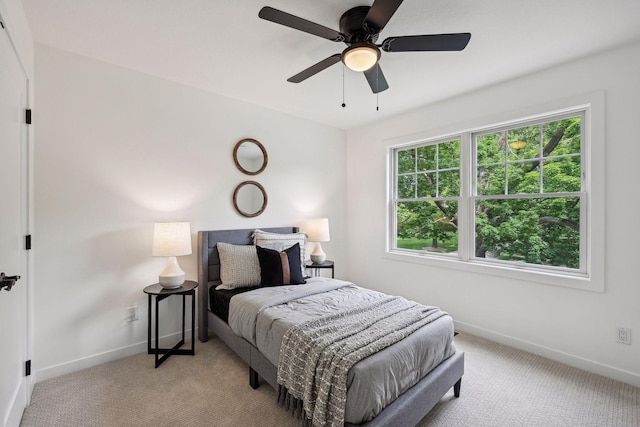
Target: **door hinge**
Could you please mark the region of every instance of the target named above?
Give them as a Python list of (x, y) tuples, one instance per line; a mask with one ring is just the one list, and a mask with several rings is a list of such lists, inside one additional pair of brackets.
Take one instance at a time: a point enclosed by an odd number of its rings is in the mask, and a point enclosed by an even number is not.
[(25, 236), (25, 249), (27, 250), (31, 250), (32, 248), (32, 237), (30, 234)]
[(31, 360), (27, 360), (25, 363), (25, 376), (30, 376), (31, 374)]
[(32, 124), (32, 110), (30, 109), (26, 109), (25, 114), (25, 123), (28, 124)]

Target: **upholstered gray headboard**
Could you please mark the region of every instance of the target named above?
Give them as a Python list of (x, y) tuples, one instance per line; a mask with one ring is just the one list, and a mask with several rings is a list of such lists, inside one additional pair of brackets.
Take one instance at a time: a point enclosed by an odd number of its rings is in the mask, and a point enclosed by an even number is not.
[[(220, 285), (220, 263), (219, 254), (217, 248), (217, 242), (223, 242), (238, 245), (248, 245), (253, 244), (253, 240), (252, 236), (255, 228), (249, 229), (199, 231), (198, 235), (198, 334), (200, 341), (208, 341), (209, 285)], [(298, 227), (277, 227), (275, 228), (261, 228), (261, 230), (277, 233), (294, 233), (299, 231)]]

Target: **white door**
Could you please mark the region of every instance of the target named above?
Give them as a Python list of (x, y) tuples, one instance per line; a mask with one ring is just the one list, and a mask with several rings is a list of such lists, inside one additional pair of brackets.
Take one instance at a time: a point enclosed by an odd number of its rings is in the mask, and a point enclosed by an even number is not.
[(27, 102), (27, 81), (5, 29), (0, 26), (0, 271), (7, 276), (21, 276), (11, 290), (0, 289), (0, 421), (4, 427), (18, 426), (27, 401), (27, 379), (25, 375), (25, 363), (27, 359), (27, 259), (24, 241), (27, 223), (27, 126), (24, 119)]

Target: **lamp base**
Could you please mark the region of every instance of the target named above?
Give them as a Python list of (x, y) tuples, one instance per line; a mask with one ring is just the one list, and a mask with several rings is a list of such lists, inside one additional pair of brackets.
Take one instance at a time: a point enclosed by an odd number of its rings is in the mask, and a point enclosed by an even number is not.
[(324, 251), (322, 250), (321, 243), (317, 242), (312, 253), (311, 252), (310, 258), (313, 264), (320, 264), (324, 263), (326, 259), (326, 255)]
[(159, 282), (163, 288), (173, 289), (178, 288), (185, 282), (185, 274), (177, 276), (159, 276)]
[(180, 267), (177, 261), (176, 257), (169, 257), (167, 264), (164, 270), (160, 273), (159, 278), (159, 283), (165, 288), (173, 289), (180, 287), (184, 283), (186, 275), (184, 271)]

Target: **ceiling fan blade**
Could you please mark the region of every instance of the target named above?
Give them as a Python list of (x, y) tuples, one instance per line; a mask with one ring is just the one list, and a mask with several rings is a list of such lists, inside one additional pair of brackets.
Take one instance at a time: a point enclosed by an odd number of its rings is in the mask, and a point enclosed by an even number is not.
[(461, 51), (466, 47), (471, 37), (471, 33), (457, 33), (453, 34), (446, 34), (424, 35), (408, 36), (390, 37), (384, 40), (380, 48), (386, 52), (400, 52), (423, 51)]
[(297, 74), (286, 80), (293, 83), (299, 83), (333, 65), (341, 60), (341, 54), (335, 54), (317, 63)]
[(404, 0), (375, 0), (367, 14), (364, 21), (364, 26), (367, 31), (377, 33), (381, 31), (386, 25)]
[(373, 67), (363, 72), (373, 92), (374, 93), (378, 93), (383, 91), (389, 88), (388, 84), (378, 62)]
[(339, 32), (315, 23), (268, 6), (262, 8), (259, 12), (258, 16), (263, 19), (292, 28), (330, 40), (338, 42), (344, 41), (344, 36)]

